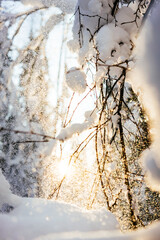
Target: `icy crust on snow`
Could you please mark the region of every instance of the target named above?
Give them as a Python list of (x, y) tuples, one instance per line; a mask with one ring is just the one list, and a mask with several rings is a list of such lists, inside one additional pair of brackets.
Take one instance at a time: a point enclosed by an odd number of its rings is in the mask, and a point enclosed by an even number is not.
[(86, 232), (93, 231), (93, 235), (97, 231), (112, 231), (118, 229), (119, 227), (118, 223), (113, 214), (103, 209), (96, 211), (84, 211), (72, 205), (67, 204), (60, 202), (49, 200), (24, 198), (22, 204), (21, 204), (11, 212), (8, 214), (0, 214), (0, 226), (1, 240), (20, 240), (24, 240), (41, 239), (41, 236), (52, 234), (56, 235), (57, 238), (65, 233), (65, 239), (67, 239), (68, 234), (79, 232)]

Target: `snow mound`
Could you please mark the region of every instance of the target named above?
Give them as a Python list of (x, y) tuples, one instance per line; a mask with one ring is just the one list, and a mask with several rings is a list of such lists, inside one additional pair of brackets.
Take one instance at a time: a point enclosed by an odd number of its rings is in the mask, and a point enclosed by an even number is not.
[(17, 196), (13, 194), (12, 193), (10, 189), (10, 185), (9, 184), (3, 175), (1, 169), (0, 170), (0, 210), (4, 208), (5, 205), (8, 205), (13, 207), (17, 206), (20, 202), (20, 198)]
[[(26, 240), (41, 239), (41, 237), (46, 235), (53, 234), (52, 239), (61, 239), (60, 235), (63, 236), (63, 239), (67, 239), (72, 233), (83, 232), (81, 233), (87, 232), (94, 231), (92, 232), (101, 231), (114, 231), (119, 227), (118, 223), (113, 214), (103, 209), (96, 211), (84, 211), (72, 205), (66, 204), (61, 202), (57, 202), (50, 200), (24, 198), (23, 203), (17, 208), (7, 215), (0, 215), (0, 226), (1, 240), (11, 239), (14, 240)], [(47, 237), (43, 239), (48, 239)]]

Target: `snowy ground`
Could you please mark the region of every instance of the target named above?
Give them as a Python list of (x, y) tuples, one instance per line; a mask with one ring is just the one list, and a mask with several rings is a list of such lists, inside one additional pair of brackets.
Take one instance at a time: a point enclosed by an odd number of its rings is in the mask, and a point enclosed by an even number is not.
[(90, 240), (88, 239), (97, 240), (104, 240), (102, 239), (111, 240), (160, 240), (160, 225), (155, 225), (151, 229), (147, 230), (142, 230), (137, 233), (123, 234), (119, 232), (118, 228), (118, 224), (115, 218), (112, 214), (108, 212), (104, 209), (98, 211), (90, 212), (85, 212), (77, 208), (77, 207), (62, 203), (49, 200), (37, 199), (29, 199), (25, 198), (19, 200), (19, 206), (14, 209), (14, 210), (7, 214), (0, 214), (0, 239), (3, 240), (57, 240), (61, 239), (66, 240), (70, 239), (75, 240), (81, 239)]
[[(2, 210), (0, 216), (0, 240), (13, 240), (58, 239), (82, 239), (87, 236), (99, 236), (99, 234), (106, 237), (106, 232), (113, 231), (117, 230), (119, 227), (118, 223), (113, 214), (103, 209), (96, 211), (83, 211), (77, 207), (64, 203), (56, 201), (32, 198), (21, 198), (16, 196), (11, 193), (9, 184), (8, 184), (0, 169), (0, 209)], [(8, 214), (5, 210), (9, 209), (8, 205), (13, 207)]]
[[(112, 231), (118, 228), (118, 224), (116, 220), (112, 214), (103, 209), (99, 211), (91, 212), (84, 212), (76, 207), (63, 203), (40, 199), (29, 199), (25, 198), (21, 200), (21, 204), (8, 214), (0, 214), (0, 226), (1, 240), (19, 240), (26, 239), (24, 240), (32, 239), (68, 239), (79, 236), (85, 236), (85, 233), (92, 232), (94, 231), (97, 235), (97, 231), (100, 231), (102, 235), (102, 231)], [(50, 238), (48, 236), (48, 235), (52, 237)]]
[(13, 206), (13, 209), (9, 213), (0, 211), (0, 240), (57, 240), (61, 239), (66, 240), (70, 239), (75, 240), (90, 240), (88, 239), (97, 240), (104, 240), (102, 239), (111, 240), (160, 240), (160, 224), (155, 224), (150, 228), (141, 230), (138, 232), (127, 234), (120, 233), (118, 223), (113, 214), (107, 211), (104, 208), (96, 211), (84, 211), (72, 205), (56, 201), (32, 198), (21, 198), (16, 196), (11, 193), (9, 184), (8, 183), (0, 170), (0, 209), (4, 210), (4, 206)]

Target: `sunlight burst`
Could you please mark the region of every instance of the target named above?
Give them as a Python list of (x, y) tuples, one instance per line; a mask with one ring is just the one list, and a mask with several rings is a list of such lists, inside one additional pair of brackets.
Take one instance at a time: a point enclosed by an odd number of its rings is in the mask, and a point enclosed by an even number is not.
[(60, 178), (63, 178), (64, 176), (71, 177), (72, 172), (73, 172), (72, 166), (70, 165), (69, 164), (67, 160), (61, 160), (58, 165), (58, 169)]

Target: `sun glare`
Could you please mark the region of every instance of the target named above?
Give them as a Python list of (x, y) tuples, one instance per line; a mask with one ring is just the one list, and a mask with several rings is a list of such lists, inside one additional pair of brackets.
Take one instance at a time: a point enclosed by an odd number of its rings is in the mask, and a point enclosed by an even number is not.
[(73, 170), (71, 165), (69, 165), (67, 160), (61, 160), (58, 165), (58, 169), (60, 178), (63, 178), (65, 176), (70, 177), (73, 171), (71, 170)]

